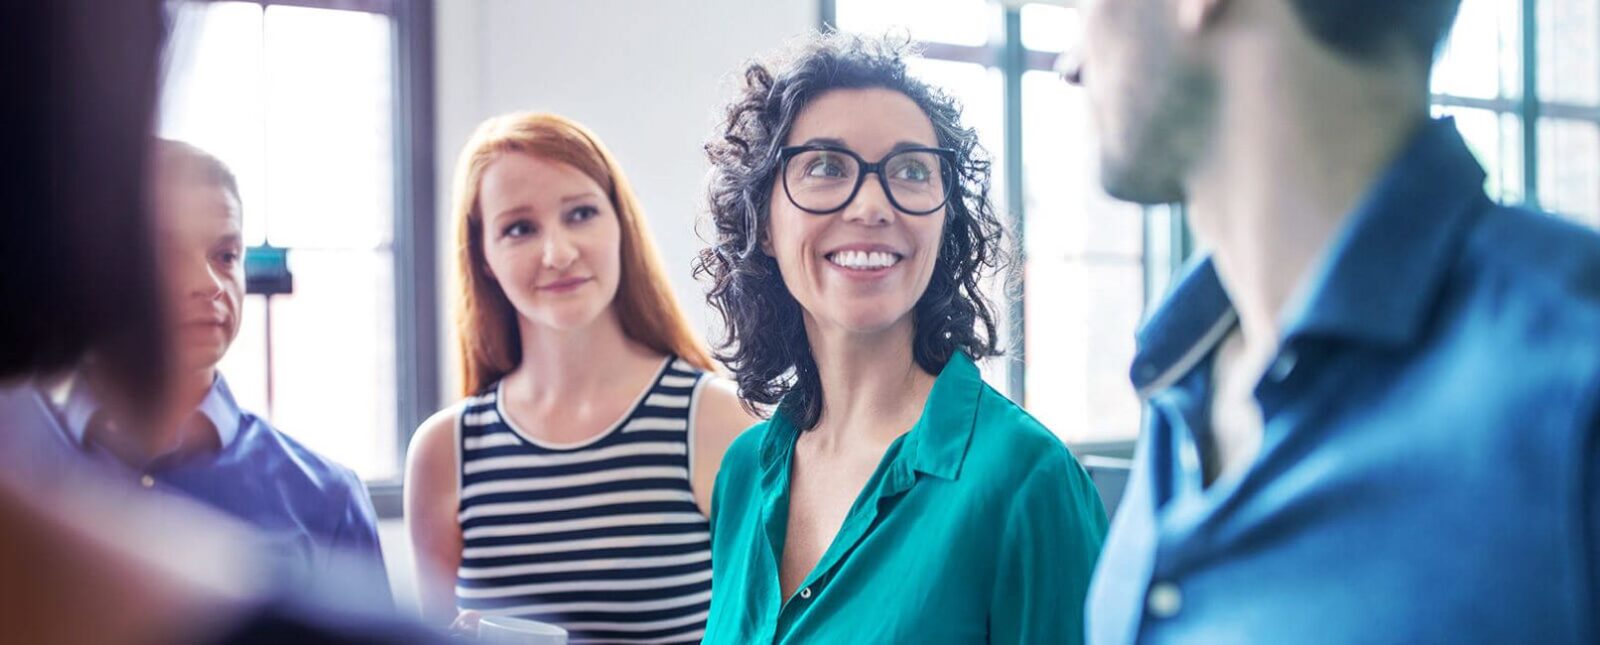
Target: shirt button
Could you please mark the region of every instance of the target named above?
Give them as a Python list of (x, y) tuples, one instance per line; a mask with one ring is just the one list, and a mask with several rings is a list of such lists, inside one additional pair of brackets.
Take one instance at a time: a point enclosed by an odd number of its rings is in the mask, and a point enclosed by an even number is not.
[(1172, 617), (1178, 614), (1182, 606), (1182, 594), (1177, 585), (1169, 582), (1162, 582), (1152, 586), (1147, 599), (1148, 609), (1153, 616), (1164, 619)]
[(1147, 381), (1155, 379), (1160, 374), (1155, 366), (1145, 363), (1146, 364), (1141, 364), (1136, 368), (1139, 376), (1140, 380)]
[(809, 587), (805, 587), (800, 590), (799, 594), (802, 599), (808, 599), (812, 596), (812, 592)]
[(140, 477), (140, 482), (141, 486), (148, 489), (153, 487), (155, 483), (153, 476), (147, 474)]

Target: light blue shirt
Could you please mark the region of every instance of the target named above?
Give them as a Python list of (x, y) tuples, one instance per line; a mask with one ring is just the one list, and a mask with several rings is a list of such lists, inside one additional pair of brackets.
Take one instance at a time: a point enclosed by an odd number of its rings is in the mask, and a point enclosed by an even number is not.
[(1251, 465), (1205, 487), (1213, 355), (1237, 317), (1208, 258), (1192, 269), (1141, 332), (1132, 378), (1150, 410), (1130, 482), (1098, 565), (1087, 609), (1090, 641), (1094, 643), (1600, 643), (1600, 290), (1600, 234), (1540, 213), (1494, 205), (1482, 191), (1485, 175), (1448, 119), (1425, 125), (1357, 208), (1308, 283), (1307, 295), (1286, 319), (1279, 355), (1253, 393), (1264, 417), (1263, 444)]
[(29, 386), (0, 391), (0, 419), (32, 418), (49, 422), (18, 423), (0, 436), (0, 445), (9, 453), (3, 461), (17, 469), (12, 478), (25, 488), (37, 489), (69, 485), (86, 471), (127, 485), (193, 499), (256, 528), (287, 578), (309, 580), (316, 571), (351, 570), (364, 579), (356, 586), (388, 599), (389, 589), (377, 533), (376, 516), (365, 487), (353, 471), (319, 455), (239, 406), (220, 374), (197, 409), (217, 434), (217, 450), (179, 450), (140, 466), (131, 466), (97, 444), (88, 428), (101, 406), (87, 387), (74, 386), (59, 407), (51, 403), (43, 392)]

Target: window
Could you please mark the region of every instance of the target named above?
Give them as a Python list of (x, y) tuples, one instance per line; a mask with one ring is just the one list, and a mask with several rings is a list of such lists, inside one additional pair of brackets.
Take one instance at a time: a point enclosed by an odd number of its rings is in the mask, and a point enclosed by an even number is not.
[(416, 372), (436, 373), (432, 346), (432, 255), (418, 235), (432, 235), (431, 199), (411, 184), (418, 140), (407, 133), (417, 123), (416, 88), (397, 46), (412, 3), (361, 1), (299, 2), (205, 2), (183, 4), (175, 17), (175, 63), (166, 80), (159, 127), (161, 136), (190, 142), (222, 159), (239, 177), (247, 245), (285, 248), (295, 287), (287, 296), (247, 295), (240, 334), (220, 367), (241, 404), (314, 450), (350, 467), (368, 481), (398, 481), (405, 434), (437, 400), (437, 386), (418, 385)]
[(1068, 442), (1128, 441), (1138, 434), (1141, 410), (1126, 373), (1134, 352), (1134, 334), (1148, 300), (1164, 288), (1182, 244), (1181, 224), (1174, 238), (1172, 214), (1165, 208), (1146, 209), (1112, 200), (1100, 189), (1094, 127), (1078, 89), (1062, 82), (1052, 68), (1058, 54), (1074, 43), (1080, 17), (1076, 8), (1039, 4), (1008, 8), (980, 0), (838, 0), (830, 7), (838, 29), (865, 34), (902, 33), (919, 43), (923, 55), (909, 64), (911, 73), (948, 91), (962, 103), (965, 123), (976, 130), (995, 163), (992, 199), (1021, 239), (1011, 239), (1012, 253), (1020, 253), (1021, 291), (1004, 289), (1002, 279), (991, 282), (989, 296), (1001, 309), (1007, 357), (984, 363), (985, 376)]
[(1600, 226), (1600, 6), (1592, 0), (1464, 0), (1457, 22), (1433, 73), (1434, 113), (1454, 116), (1465, 138), (1489, 173), (1486, 189), (1504, 203), (1527, 203), (1593, 226)]

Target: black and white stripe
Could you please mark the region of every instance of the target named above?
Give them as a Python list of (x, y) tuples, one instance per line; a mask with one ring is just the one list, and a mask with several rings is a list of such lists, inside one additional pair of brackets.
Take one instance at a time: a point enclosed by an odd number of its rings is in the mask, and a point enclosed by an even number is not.
[(705, 374), (671, 356), (625, 418), (593, 439), (576, 445), (549, 445), (519, 429), (503, 413), (499, 383), (467, 401), (458, 425), (461, 462), (460, 520), (464, 543), (456, 590), (458, 606), (491, 615), (511, 615), (560, 625), (570, 632), (571, 642), (646, 643), (700, 642), (710, 601), (711, 575), (708, 523), (697, 507), (690, 483), (693, 409)]

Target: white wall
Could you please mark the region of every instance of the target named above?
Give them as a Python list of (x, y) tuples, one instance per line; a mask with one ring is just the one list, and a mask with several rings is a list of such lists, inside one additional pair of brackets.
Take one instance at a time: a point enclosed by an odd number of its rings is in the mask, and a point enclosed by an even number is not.
[[(702, 150), (735, 86), (743, 61), (778, 48), (818, 25), (818, 4), (811, 0), (443, 0), (436, 5), (437, 150), (440, 203), (440, 287), (446, 303), (452, 296), (449, 276), (454, 262), (454, 230), (449, 221), (450, 186), (456, 155), (475, 126), (487, 117), (511, 111), (532, 110), (557, 112), (586, 124), (614, 151), (638, 193), (678, 295), (695, 327), (709, 333), (714, 318), (690, 272), (691, 260), (703, 244), (696, 231), (708, 166)], [(447, 317), (443, 326), (445, 400), (457, 397), (456, 347)]]

